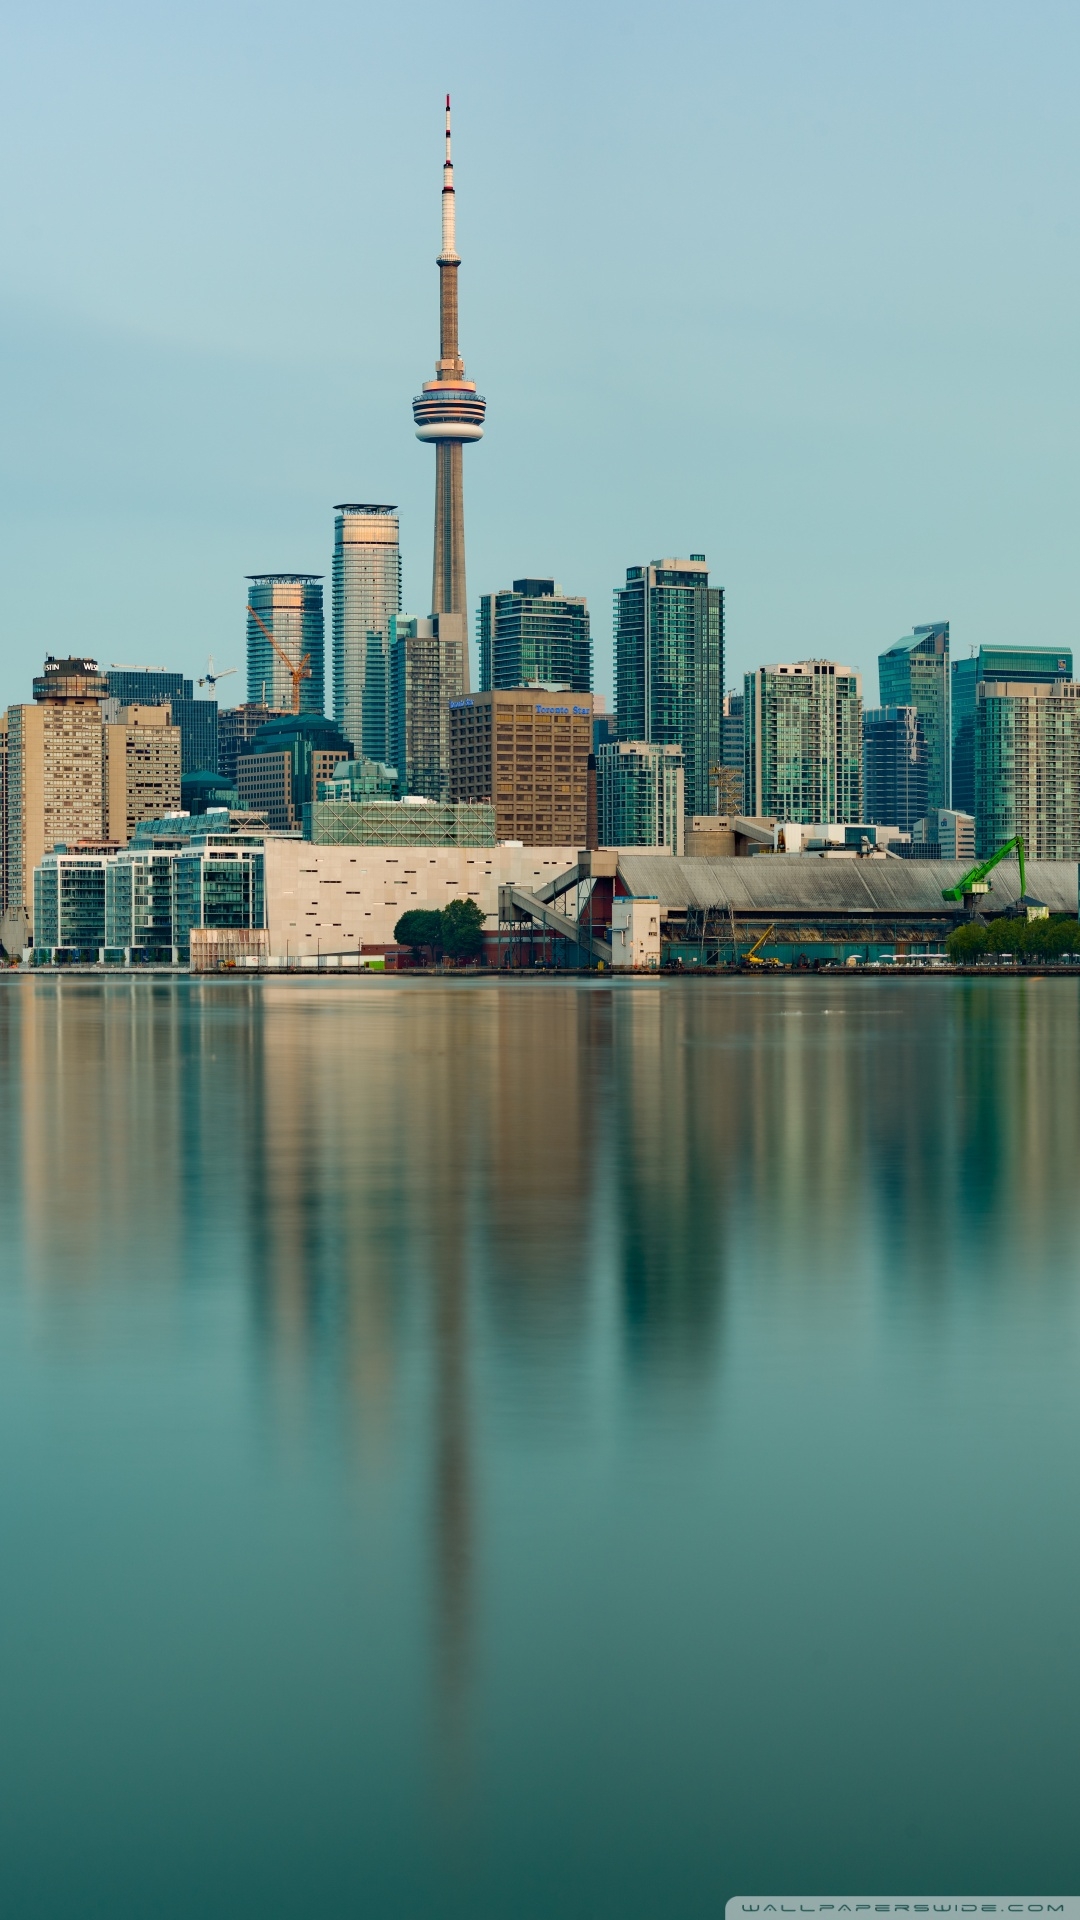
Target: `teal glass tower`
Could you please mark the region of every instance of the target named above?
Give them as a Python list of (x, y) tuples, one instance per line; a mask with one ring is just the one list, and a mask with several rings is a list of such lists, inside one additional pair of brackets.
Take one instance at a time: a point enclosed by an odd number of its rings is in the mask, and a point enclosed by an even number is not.
[(724, 589), (710, 586), (706, 560), (700, 553), (687, 560), (668, 558), (627, 569), (626, 586), (615, 591), (616, 713), (619, 739), (682, 747), (685, 773), (685, 801), (687, 813), (698, 814), (716, 810), (712, 771), (723, 758)]
[(397, 506), (378, 503), (340, 503), (335, 508), (335, 533), (332, 569), (332, 637), (333, 713), (338, 725), (364, 756), (384, 762), (391, 758), (390, 639), (393, 621), (401, 609), (401, 564)]
[(803, 824), (863, 821), (861, 676), (850, 668), (825, 659), (766, 665), (744, 676), (744, 809), (749, 816)]
[[(300, 683), (300, 711), (322, 714), (325, 700), (323, 588), (321, 576), (279, 573), (248, 576), (247, 659), (247, 701), (289, 711), (294, 704), (289, 662), (295, 668), (308, 655), (308, 674)], [(251, 612), (252, 608), (273, 636), (273, 645)]]
[(879, 657), (879, 691), (881, 708), (914, 707), (920, 718), (926, 746), (927, 805), (930, 810), (952, 807), (952, 733), (950, 716), (949, 621), (940, 621), (921, 625)]
[(1070, 648), (1008, 647), (980, 647), (967, 659), (953, 661), (951, 679), (952, 733), (952, 806), (978, 816), (976, 768), (976, 717), (979, 686), (984, 683), (1021, 683), (1045, 686), (1072, 680), (1073, 656)]
[(514, 581), (512, 589), (481, 597), (477, 630), (479, 646), (481, 691), (522, 687), (534, 681), (560, 684), (576, 692), (592, 691), (592, 648), (588, 610), (585, 598), (565, 595), (553, 579), (523, 578)]

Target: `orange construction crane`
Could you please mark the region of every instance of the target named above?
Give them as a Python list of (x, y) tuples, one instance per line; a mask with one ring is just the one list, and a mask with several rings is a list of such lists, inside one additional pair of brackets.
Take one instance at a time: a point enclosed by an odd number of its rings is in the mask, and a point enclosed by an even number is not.
[(247, 610), (259, 626), (288, 672), (292, 685), (292, 709), (294, 713), (300, 713), (301, 681), (311, 677), (310, 653), (305, 653), (297, 664), (293, 663), (254, 608), (248, 605)]

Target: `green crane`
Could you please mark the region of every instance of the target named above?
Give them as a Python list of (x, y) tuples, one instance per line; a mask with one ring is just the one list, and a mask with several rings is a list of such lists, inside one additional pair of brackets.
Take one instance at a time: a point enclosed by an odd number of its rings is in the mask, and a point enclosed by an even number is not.
[(1023, 836), (1017, 835), (998, 848), (993, 855), (967, 872), (953, 887), (943, 890), (942, 896), (945, 901), (962, 902), (966, 897), (988, 893), (991, 885), (987, 877), (1000, 861), (1015, 850), (1018, 857), (1020, 874), (1021, 902), (1026, 898), (1025, 852)]

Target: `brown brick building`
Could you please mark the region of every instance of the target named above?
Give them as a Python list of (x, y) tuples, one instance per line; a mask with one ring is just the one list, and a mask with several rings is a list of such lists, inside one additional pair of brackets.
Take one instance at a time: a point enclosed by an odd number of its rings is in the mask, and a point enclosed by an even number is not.
[(587, 768), (592, 746), (592, 694), (536, 686), (478, 693), (450, 703), (450, 774), (448, 798), (452, 801), (489, 801), (494, 804), (496, 841), (517, 840), (528, 846), (585, 846), (587, 826)]

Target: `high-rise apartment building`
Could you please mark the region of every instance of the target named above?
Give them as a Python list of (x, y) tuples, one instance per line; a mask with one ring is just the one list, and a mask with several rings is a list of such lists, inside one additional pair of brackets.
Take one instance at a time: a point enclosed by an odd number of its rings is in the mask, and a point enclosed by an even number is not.
[(29, 942), (33, 907), (33, 873), (46, 853), (58, 846), (103, 840), (103, 768), (102, 702), (107, 696), (107, 681), (94, 660), (49, 658), (33, 683), (34, 705), (12, 705), (7, 714), (7, 781), (5, 831), (3, 944), (8, 952), (17, 952)]
[(193, 681), (179, 673), (161, 668), (114, 665), (106, 670), (108, 697), (115, 705), (111, 717), (122, 707), (170, 704), (173, 724), (180, 729), (182, 774), (216, 771), (218, 766), (218, 705), (215, 699), (199, 699), (195, 697)]
[(104, 771), (104, 839), (125, 847), (141, 821), (157, 819), (181, 806), (181, 730), (172, 724), (169, 704), (121, 707), (116, 720), (106, 720), (103, 727)]
[(862, 726), (861, 676), (852, 669), (824, 659), (763, 666), (745, 676), (744, 740), (745, 808), (748, 815), (798, 823), (860, 822), (865, 819), (862, 800)]
[(588, 765), (592, 749), (592, 695), (522, 688), (481, 692), (455, 700), (450, 706), (450, 773), (448, 798), (452, 802), (493, 802), (496, 841), (515, 840), (527, 845), (586, 846)]
[(307, 657), (307, 673), (300, 683), (300, 712), (322, 715), (325, 705), (325, 664), (323, 591), (321, 575), (270, 573), (248, 576), (247, 649), (247, 701), (292, 710), (294, 702), (291, 668), (298, 668)]
[(879, 656), (879, 694), (881, 707), (915, 707), (920, 717), (926, 742), (928, 805), (932, 809), (952, 806), (949, 631), (948, 620), (915, 626), (911, 634)]
[(685, 785), (682, 746), (621, 741), (601, 746), (596, 756), (599, 845), (610, 847), (666, 847), (676, 856), (684, 852)]
[(391, 722), (390, 650), (392, 623), (401, 610), (401, 563), (397, 506), (373, 503), (344, 504), (335, 507), (335, 536), (332, 575), (333, 712), (337, 724), (365, 756), (384, 762), (389, 758)]
[(715, 779), (715, 798), (709, 810), (726, 815), (742, 814), (744, 795), (743, 737), (744, 733), (744, 693), (730, 689), (724, 696), (721, 760), (715, 774), (710, 774), (710, 784)]
[(627, 569), (626, 585), (615, 592), (616, 707), (619, 739), (683, 747), (687, 812), (703, 814), (715, 806), (715, 791), (710, 785), (710, 770), (721, 761), (723, 744), (724, 626), (724, 589), (711, 587), (704, 555), (696, 554), (688, 560), (665, 559)]
[(952, 805), (968, 812), (976, 812), (975, 735), (977, 688), (986, 681), (1050, 686), (1073, 679), (1073, 656), (1070, 648), (1016, 647), (982, 647), (975, 650), (969, 658), (953, 661), (951, 675), (952, 747)]
[(1080, 859), (1080, 684), (1069, 681), (1037, 682), (986, 680), (976, 683), (974, 737), (976, 848), (979, 858), (987, 857), (1012, 836), (1022, 834), (1028, 859)]
[(592, 689), (592, 648), (587, 603), (583, 597), (567, 596), (552, 578), (523, 578), (515, 580), (511, 589), (481, 597), (477, 626), (480, 661), (480, 686), (485, 690), (525, 686), (533, 682), (558, 683), (580, 693)]
[(459, 691), (446, 696), (446, 687), (460, 689), (464, 678), (461, 667), (461, 642), (442, 639), (439, 618), (399, 617), (391, 623), (390, 654), (390, 763), (398, 767), (404, 793), (437, 801), (446, 800), (449, 788), (450, 699), (463, 697)]
[(895, 825), (908, 834), (927, 812), (928, 758), (921, 717), (915, 707), (883, 707), (863, 712), (863, 770), (864, 818), (867, 823)]

